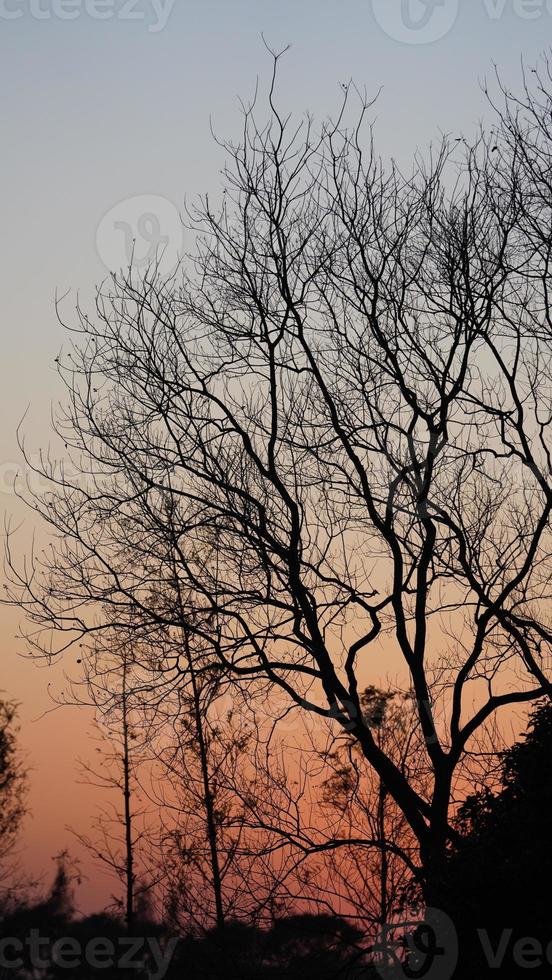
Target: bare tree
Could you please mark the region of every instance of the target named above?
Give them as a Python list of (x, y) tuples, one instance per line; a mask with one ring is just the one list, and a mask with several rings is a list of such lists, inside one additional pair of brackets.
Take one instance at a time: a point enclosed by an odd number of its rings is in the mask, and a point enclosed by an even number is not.
[[(328, 773), (323, 784), (323, 800), (329, 812), (330, 820), (329, 836), (358, 842), (347, 849), (329, 852), (330, 879), (334, 890), (353, 910), (374, 939), (381, 934), (381, 928), (404, 901), (407, 887), (415, 876), (416, 856), (416, 843), (404, 815), (387, 791), (385, 784), (367, 765), (356, 741), (345, 736), (324, 755)], [(360, 703), (380, 748), (422, 789), (427, 778), (427, 772), (419, 771), (425, 760), (416, 741), (419, 731), (412, 708), (412, 695), (398, 691), (382, 691), (371, 686), (361, 694)], [(362, 846), (363, 837), (368, 844)]]
[[(187, 628), (201, 654), (197, 672), (219, 672), (244, 684), (274, 685), (295, 703), (348, 731), (406, 821), (418, 847), (426, 902), (440, 905), (439, 871), (452, 829), (449, 813), (458, 770), (475, 737), (503, 707), (530, 703), (550, 690), (550, 571), (552, 334), (548, 290), (552, 218), (550, 189), (552, 84), (547, 63), (520, 100), (506, 91), (489, 127), (469, 144), (447, 138), (407, 175), (379, 160), (363, 126), (371, 106), (364, 100), (357, 124), (346, 128), (350, 90), (336, 121), (316, 129), (311, 118), (297, 123), (278, 109), (273, 77), (267, 122), (257, 123), (255, 105), (246, 107), (241, 141), (224, 145), (228, 160), (222, 203), (205, 200), (190, 217), (197, 232), (197, 251), (174, 276), (116, 274), (99, 290), (94, 318), (79, 311), (74, 344), (58, 361), (69, 399), (57, 426), (79, 478), (43, 458), (52, 491), (32, 501), (55, 533), (51, 550), (17, 567), (8, 543), (13, 598), (36, 624), (29, 641), (48, 656), (103, 628), (126, 630), (133, 616), (144, 633)], [(382, 746), (362, 710), (360, 677), (377, 680), (400, 662), (406, 686), (414, 691), (418, 729), (431, 779), (423, 788)], [(181, 643), (157, 667), (158, 693), (168, 685), (192, 683)], [(162, 536), (168, 513), (174, 534)]]
[(146, 878), (142, 852), (148, 823), (140, 787), (140, 770), (146, 761), (147, 726), (144, 721), (141, 705), (135, 703), (130, 681), (133, 656), (131, 644), (128, 640), (107, 654), (97, 646), (91, 650), (85, 664), (86, 684), (90, 696), (87, 703), (92, 703), (96, 711), (95, 736), (91, 741), (95, 746), (95, 761), (81, 760), (80, 765), (83, 781), (102, 790), (104, 795), (89, 833), (73, 832), (83, 847), (93, 855), (99, 865), (108, 869), (122, 884), (124, 895), (113, 898), (115, 907), (121, 910), (128, 930), (133, 930), (139, 910), (144, 908), (151, 884)]
[(233, 790), (244, 766), (244, 757), (253, 729), (239, 714), (230, 708), (219, 714), (216, 692), (205, 678), (201, 684), (197, 682), (189, 694), (181, 691), (170, 715), (168, 705), (165, 722), (155, 746), (156, 761), (153, 767), (149, 793), (161, 813), (161, 828), (152, 854), (163, 871), (160, 891), (164, 907), (170, 914), (170, 918), (189, 934), (204, 934), (215, 930), (218, 943), (223, 948), (226, 923), (230, 921), (254, 922), (257, 903), (253, 902), (248, 877), (251, 861), (245, 842), (238, 795)]
[[(301, 724), (299, 717), (284, 736), (281, 724), (274, 721), (277, 711), (273, 705), (273, 724), (257, 728), (253, 746), (249, 753), (252, 766), (231, 784), (232, 795), (241, 802), (243, 834), (259, 865), (262, 856), (265, 885), (272, 877), (275, 914), (303, 909), (353, 920), (362, 931), (366, 952), (381, 935), (381, 927), (402, 905), (419, 875), (415, 840), (404, 817), (360, 752), (357, 741), (346, 733), (338, 734), (330, 726)], [(360, 699), (366, 721), (373, 729), (379, 744), (422, 788), (428, 772), (421, 770), (423, 755), (415, 741), (418, 735), (410, 695), (397, 691), (380, 691), (372, 687), (361, 693)]]

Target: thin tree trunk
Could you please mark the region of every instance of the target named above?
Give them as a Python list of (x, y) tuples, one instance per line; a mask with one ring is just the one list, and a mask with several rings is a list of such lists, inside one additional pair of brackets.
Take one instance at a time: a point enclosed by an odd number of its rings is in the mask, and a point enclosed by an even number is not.
[(222, 961), (224, 960), (224, 940), (225, 918), (222, 888), (222, 882), (219, 859), (215, 811), (209, 771), (208, 752), (205, 736), (200, 692), (190, 647), (188, 634), (186, 628), (186, 620), (175, 559), (173, 553), (173, 571), (182, 628), (184, 649), (191, 680), (194, 720), (198, 743), (207, 834), (209, 846), (212, 881), (214, 899), (217, 937)]
[(123, 783), (124, 805), (125, 841), (126, 912), (126, 920), (128, 931), (132, 929), (134, 922), (134, 862), (132, 828), (131, 793), (131, 761), (130, 756), (127, 693), (127, 667), (126, 654), (123, 666), (122, 713), (123, 741)]
[(216, 915), (216, 924), (219, 941), (222, 946), (225, 922), (225, 918), (222, 891), (222, 884), (219, 860), (214, 802), (211, 787), (208, 760), (208, 752), (205, 737), (201, 707), (201, 699), (189, 646), (188, 636), (184, 630), (186, 654), (191, 678), (194, 712), (194, 721), (197, 735), (202, 779), (207, 832), (210, 852), (210, 859)]
[[(382, 926), (386, 925), (388, 913), (388, 884), (389, 868), (388, 853), (383, 846), (380, 856), (380, 922)], [(386, 841), (385, 808), (386, 790), (382, 780), (379, 780), (378, 807), (378, 832), (380, 840)]]

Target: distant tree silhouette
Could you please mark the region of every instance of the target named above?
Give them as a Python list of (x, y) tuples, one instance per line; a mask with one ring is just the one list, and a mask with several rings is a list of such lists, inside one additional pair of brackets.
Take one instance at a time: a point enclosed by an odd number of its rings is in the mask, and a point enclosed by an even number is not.
[[(66, 935), (68, 926), (74, 914), (72, 887), (72, 878), (65, 855), (60, 855), (57, 860), (57, 869), (50, 891), (44, 897), (24, 898), (15, 903), (0, 916), (0, 934), (4, 937), (17, 938), (24, 945), (33, 930), (37, 930), (52, 943)], [(19, 953), (9, 950), (9, 959), (22, 957), (25, 966), (17, 970), (10, 967), (3, 967), (0, 974), (4, 980), (10, 977), (19, 978), (32, 975), (31, 965), (27, 956), (28, 950), (24, 949)]]
[[(342, 738), (340, 743), (325, 760), (330, 773), (324, 783), (324, 802), (334, 815), (334, 837), (345, 837), (344, 827), (351, 839), (361, 841), (364, 833), (367, 844), (363, 847), (360, 843), (348, 849), (329, 853), (330, 886), (337, 892), (342, 891), (370, 932), (375, 936), (400, 904), (404, 890), (412, 878), (416, 857), (415, 841), (404, 815), (388, 792), (384, 783), (369, 769), (355, 739)], [(421, 768), (424, 764), (423, 746), (415, 743), (418, 733), (413, 706), (413, 696), (407, 692), (379, 690), (372, 686), (363, 691), (360, 698), (364, 714), (378, 744), (403, 770), (407, 767), (412, 772), (418, 767), (417, 781), (421, 790), (425, 778)]]
[[(461, 962), (458, 977), (486, 976), (486, 961), (477, 930), (486, 929), (491, 949), (498, 949), (503, 930), (510, 929), (502, 970), (517, 977), (516, 966), (512, 961), (512, 947), (519, 939), (534, 939), (541, 943), (544, 952), (552, 941), (552, 907), (548, 897), (552, 873), (552, 704), (546, 701), (532, 711), (526, 735), (503, 755), (499, 787), (494, 791), (486, 789), (468, 798), (460, 810), (456, 824), (462, 835), (445, 863), (443, 877), (449, 893), (447, 903), (459, 934)], [(533, 975), (550, 976), (550, 963), (543, 961), (542, 969), (531, 967)], [(489, 976), (497, 975), (497, 969), (487, 969)]]
[(16, 897), (18, 887), (22, 884), (15, 851), (22, 820), (26, 812), (27, 773), (20, 755), (17, 739), (17, 706), (12, 702), (0, 700), (0, 909)]
[(165, 913), (182, 930), (200, 934), (210, 931), (212, 939), (217, 933), (222, 951), (227, 920), (250, 919), (254, 910), (248, 873), (252, 858), (246, 858), (239, 800), (234, 790), (253, 729), (240, 714), (229, 709), (220, 716), (223, 691), (219, 690), (219, 677), (196, 671), (190, 660), (192, 683), (189, 690), (181, 689), (156, 715), (163, 720), (150, 785), (150, 795), (159, 807), (161, 827), (153, 854), (162, 872), (158, 892), (162, 895)]
[[(152, 975), (154, 964), (142, 945), (131, 969), (116, 962), (106, 969), (93, 964), (85, 956), (86, 947), (91, 940), (103, 939), (112, 944), (114, 951), (128, 950), (128, 938), (154, 939), (163, 946), (169, 939), (178, 940), (166, 974), (168, 980), (271, 980), (376, 980), (376, 976), (363, 956), (361, 934), (354, 925), (335, 916), (299, 915), (282, 917), (266, 928), (229, 919), (225, 924), (225, 962), (221, 962), (219, 933), (216, 927), (203, 933), (179, 932), (145, 916), (136, 916), (133, 929), (129, 930), (122, 917), (102, 913), (78, 918), (75, 913), (71, 873), (61, 858), (52, 887), (47, 895), (32, 902), (23, 902), (0, 917), (0, 935), (21, 940), (22, 948), (5, 952), (9, 959), (20, 958), (24, 963), (18, 967), (0, 965), (0, 977), (4, 980), (28, 980), (29, 976), (50, 980), (90, 980), (105, 975), (111, 980), (119, 980), (130, 975), (145, 980)], [(78, 964), (71, 967), (52, 958), (54, 944), (61, 939), (74, 939), (79, 945)], [(37, 950), (27, 943), (33, 932), (44, 942)], [(44, 965), (32, 963), (37, 951)], [(119, 939), (127, 944), (119, 946)]]
[(265, 948), (265, 957), (268, 962), (267, 976), (297, 978), (310, 978), (351, 977), (364, 975), (368, 977), (367, 967), (362, 955), (361, 933), (354, 925), (336, 917), (320, 915), (295, 915), (277, 921), (271, 929)]
[[(362, 930), (366, 948), (380, 935), (381, 928), (401, 902), (407, 886), (417, 874), (416, 845), (404, 816), (366, 761), (355, 738), (335, 731), (330, 724), (312, 727), (298, 719), (286, 735), (282, 733), (255, 747), (252, 757), (255, 776), (248, 782), (235, 783), (233, 791), (245, 805), (244, 826), (258, 829), (257, 849), (278, 857), (280, 881), (275, 883), (275, 896), (279, 906), (277, 914), (299, 907), (352, 917)], [(421, 788), (425, 777), (423, 745), (416, 744), (417, 729), (411, 695), (395, 690), (382, 691), (372, 686), (360, 692), (363, 714), (379, 743), (400, 766), (416, 773)]]
[(185, 939), (179, 948), (179, 953), (171, 965), (170, 980), (184, 974), (190, 980), (302, 980), (376, 980), (376, 975), (365, 961), (359, 948), (360, 932), (352, 925), (337, 917), (305, 914), (280, 918), (268, 930), (230, 920), (227, 925), (227, 960), (225, 971), (221, 973), (217, 958), (217, 946), (211, 934), (200, 940), (196, 938)]
[[(246, 687), (278, 689), (293, 703), (347, 731), (403, 815), (416, 841), (420, 879), (427, 904), (442, 907), (447, 898), (440, 872), (449, 845), (456, 837), (451, 804), (464, 790), (460, 770), (477, 737), (503, 707), (532, 702), (551, 692), (551, 635), (548, 584), (552, 571), (552, 414), (552, 315), (549, 291), (551, 264), (552, 71), (547, 63), (516, 96), (502, 90), (491, 123), (470, 142), (446, 139), (406, 174), (381, 162), (362, 126), (372, 106), (362, 99), (358, 117), (346, 126), (350, 87), (334, 122), (295, 121), (276, 106), (275, 79), (270, 86), (266, 122), (254, 106), (246, 106), (240, 144), (226, 143), (225, 192), (217, 206), (206, 197), (189, 218), (198, 233), (194, 255), (173, 275), (162, 279), (157, 264), (138, 277), (132, 268), (116, 273), (99, 289), (94, 315), (77, 310), (70, 349), (58, 358), (69, 401), (56, 426), (79, 477), (43, 456), (39, 469), (51, 488), (30, 500), (54, 533), (53, 547), (18, 564), (8, 539), (9, 600), (20, 605), (33, 623), (29, 642), (34, 652), (52, 657), (94, 633), (134, 630), (151, 639), (168, 631), (176, 641), (142, 664), (158, 700), (170, 686), (193, 683), (182, 640), (184, 628), (196, 639), (200, 671), (220, 672)], [(415, 695), (416, 723), (430, 778), (424, 786), (387, 753), (364, 716), (360, 696), (367, 669), (386, 674), (392, 657)]]
[[(6, 960), (22, 960), (22, 965), (0, 966), (0, 977), (4, 980), (26, 980), (30, 977), (46, 980), (91, 980), (100, 976), (107, 976), (111, 980), (120, 980), (131, 975), (140, 980), (147, 980), (150, 964), (144, 955), (143, 967), (139, 966), (140, 956), (136, 956), (132, 970), (115, 962), (109, 969), (101, 968), (87, 960), (86, 948), (89, 941), (103, 939), (112, 944), (118, 955), (118, 941), (134, 936), (160, 939), (164, 936), (163, 928), (146, 916), (135, 915), (134, 929), (129, 929), (123, 917), (105, 913), (79, 918), (76, 913), (74, 895), (75, 875), (66, 855), (60, 855), (54, 880), (50, 890), (45, 896), (19, 902), (0, 917), (0, 935), (19, 940), (21, 945), (18, 950), (10, 946), (5, 952)], [(76, 941), (78, 945), (77, 961), (73, 967), (55, 960), (55, 942), (68, 939)], [(41, 942), (32, 946), (33, 933)], [(65, 954), (72, 959), (75, 955), (74, 949)], [(129, 947), (121, 946), (123, 951)]]
[(91, 817), (89, 829), (85, 832), (71, 828), (78, 841), (93, 857), (97, 865), (112, 873), (122, 888), (122, 893), (113, 897), (113, 907), (122, 912), (128, 928), (132, 929), (137, 910), (143, 909), (151, 883), (146, 879), (142, 857), (145, 842), (146, 806), (140, 787), (139, 771), (147, 755), (148, 732), (142, 702), (133, 687), (135, 681), (132, 671), (134, 656), (131, 636), (123, 640), (119, 635), (117, 645), (106, 648), (98, 642), (86, 649), (80, 648), (79, 664), (83, 665), (79, 682), (70, 686), (71, 695), (64, 695), (75, 704), (91, 706), (95, 712), (95, 722), (90, 742), (95, 754), (79, 761), (81, 781), (101, 791), (96, 813)]

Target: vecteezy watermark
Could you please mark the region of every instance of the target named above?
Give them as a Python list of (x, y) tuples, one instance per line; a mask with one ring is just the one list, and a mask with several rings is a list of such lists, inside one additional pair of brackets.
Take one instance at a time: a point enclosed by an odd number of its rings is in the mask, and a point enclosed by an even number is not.
[(500, 935), (492, 940), (486, 929), (478, 929), (477, 934), (479, 942), (487, 964), (491, 969), (504, 970), (509, 962), (518, 968), (525, 969), (533, 969), (541, 967), (547, 964), (552, 967), (552, 940), (546, 946), (539, 940), (530, 936), (518, 938), (513, 942), (514, 928), (503, 929)]
[[(19, 461), (7, 460), (0, 463), (0, 498), (4, 496), (11, 497), (20, 495), (26, 498), (35, 495), (40, 496), (48, 491), (52, 491), (63, 483), (77, 486), (82, 478), (82, 472), (71, 461), (67, 456), (61, 461), (56, 464), (49, 463), (39, 452), (29, 453), (25, 459), (20, 458)], [(59, 358), (55, 360), (59, 363)]]
[(0, 463), (0, 495), (6, 495), (11, 496), (15, 494), (17, 485), (22, 483), (22, 467), (21, 463), (7, 461)]
[(154, 195), (140, 195), (117, 202), (102, 218), (96, 231), (96, 247), (101, 260), (109, 271), (114, 272), (131, 265), (134, 269), (143, 270), (155, 261), (166, 271), (173, 270), (182, 255), (183, 243), (183, 224), (177, 208), (169, 199)]
[[(449, 980), (453, 977), (458, 961), (459, 950), (457, 933), (453, 922), (443, 911), (428, 908), (424, 911), (416, 909), (390, 920), (383, 926), (376, 942), (372, 948), (372, 962), (379, 975), (385, 980), (399, 980), (403, 978), (423, 978), (427, 980)], [(466, 937), (481, 963), (485, 963), (489, 969), (503, 972), (552, 966), (552, 939), (548, 943), (534, 937), (521, 935), (512, 928), (504, 928), (499, 934), (494, 929), (491, 935), (486, 928), (476, 928), (471, 938)]]
[(444, 37), (455, 24), (459, 9), (459, 0), (372, 0), (374, 15), (381, 28), (393, 39), (410, 45), (431, 43)]
[(526, 20), (533, 20), (540, 19), (544, 14), (552, 15), (552, 0), (482, 0), (485, 11), (490, 20), (500, 20), (510, 9), (519, 19)]
[[(428, 44), (439, 40), (448, 34), (455, 25), (459, 10), (459, 0), (371, 0), (375, 19), (387, 35), (400, 42), (412, 45)], [(539, 19), (546, 14), (552, 16), (552, 0), (479, 0), (486, 16), (492, 21), (501, 20), (506, 13), (510, 12), (519, 19), (530, 21)], [(472, 3), (472, 10), (476, 9), (476, 4)]]
[(91, 939), (84, 945), (75, 937), (63, 937), (53, 940), (40, 934), (40, 930), (32, 929), (26, 938), (0, 937), (0, 970), (20, 970), (26, 967), (38, 971), (46, 971), (53, 967), (75, 971), (85, 964), (93, 969), (104, 971), (111, 968), (140, 971), (151, 980), (163, 980), (174, 955), (178, 940), (170, 939), (162, 945), (157, 938), (137, 937), (120, 937), (116, 940), (98, 936)]
[(398, 980), (402, 977), (407, 978), (424, 978), (424, 980), (450, 980), (454, 973), (458, 959), (458, 945), (457, 934), (452, 920), (443, 912), (435, 909), (428, 908), (423, 912), (415, 909), (385, 924), (373, 948), (373, 963), (380, 976), (385, 980)]
[(16, 21), (25, 17), (42, 21), (53, 19), (67, 21), (85, 16), (93, 20), (141, 21), (147, 24), (147, 30), (151, 33), (158, 33), (166, 27), (176, 0), (0, 0), (0, 20)]
[(0, 20), (15, 21), (25, 17), (42, 21), (54, 19), (68, 21), (85, 16), (93, 20), (141, 21), (147, 24), (147, 30), (151, 33), (158, 33), (166, 27), (176, 0), (0, 0)]

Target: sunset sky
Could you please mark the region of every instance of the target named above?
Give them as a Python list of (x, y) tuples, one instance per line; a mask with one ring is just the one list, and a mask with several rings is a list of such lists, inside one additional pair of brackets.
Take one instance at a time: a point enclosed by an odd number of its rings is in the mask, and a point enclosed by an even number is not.
[[(1, 241), (3, 353), (1, 361), (0, 504), (7, 518), (26, 522), (21, 539), (28, 542), (34, 524), (10, 491), (13, 476), (22, 465), (15, 434), (19, 421), (31, 454), (48, 445), (50, 409), (60, 394), (54, 363), (64, 333), (55, 319), (54, 296), (72, 290), (63, 307), (69, 321), (79, 292), (84, 306), (110, 265), (125, 263), (125, 227), (132, 228), (145, 249), (155, 232), (152, 215), (173, 252), (189, 245), (179, 226), (179, 209), (201, 191), (218, 192), (223, 155), (211, 138), (210, 123), (220, 136), (239, 135), (239, 96), (247, 99), (271, 66), (260, 34), (275, 48), (292, 45), (281, 67), (279, 105), (300, 115), (308, 110), (321, 119), (339, 105), (340, 86), (351, 78), (373, 95), (382, 90), (373, 112), (379, 151), (403, 164), (441, 132), (471, 133), (487, 112), (480, 84), (496, 62), (506, 83), (518, 83), (522, 56), (530, 67), (552, 37), (552, 4), (503, 0), (443, 0), (425, 27), (409, 28), (400, 19), (400, 0), (183, 0), (131, 3), (87, 0), (0, 0), (0, 47), (3, 196)], [(31, 818), (25, 824), (24, 865), (51, 875), (51, 857), (66, 847), (79, 854), (66, 826), (84, 830), (97, 797), (76, 784), (76, 759), (87, 756), (88, 716), (72, 707), (53, 711), (49, 691), (62, 692), (66, 665), (39, 668), (22, 657), (25, 645), (15, 639), (19, 615), (2, 609), (2, 691), (21, 702), (22, 744), (32, 773)], [(87, 866), (89, 880), (80, 898), (83, 909), (99, 906), (110, 893), (111, 884)], [(413, 23), (428, 14), (420, 0), (410, 0)]]

